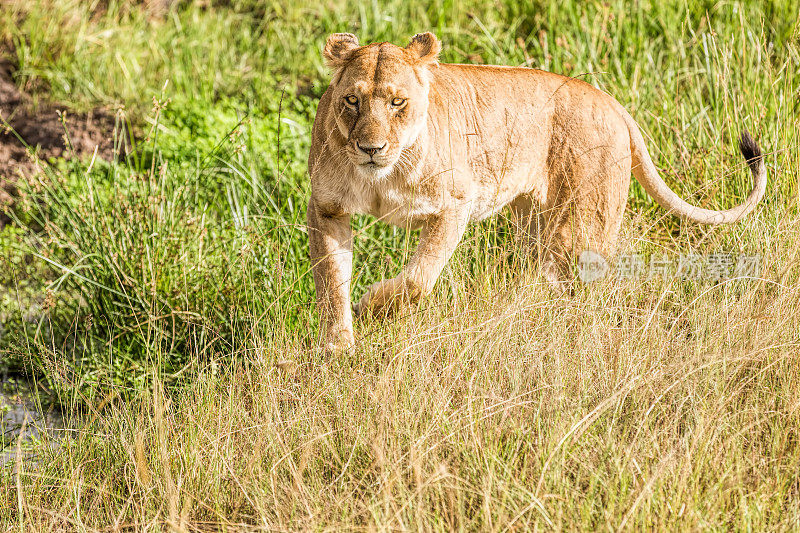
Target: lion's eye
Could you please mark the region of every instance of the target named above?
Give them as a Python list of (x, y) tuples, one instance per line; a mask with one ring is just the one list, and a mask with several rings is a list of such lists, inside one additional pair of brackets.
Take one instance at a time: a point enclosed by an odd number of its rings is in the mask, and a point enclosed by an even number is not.
[(358, 104), (358, 98), (353, 95), (349, 95), (345, 97), (345, 102), (349, 105), (354, 106)]
[(401, 98), (395, 98), (391, 101), (391, 105), (395, 107), (400, 107), (404, 105), (406, 103), (407, 99)]

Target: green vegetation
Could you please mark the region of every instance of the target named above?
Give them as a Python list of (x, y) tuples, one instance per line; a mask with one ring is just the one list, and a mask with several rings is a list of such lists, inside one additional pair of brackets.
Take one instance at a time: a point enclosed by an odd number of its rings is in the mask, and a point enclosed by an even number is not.
[[(11, 43), (16, 83), (39, 101), (55, 100), (76, 113), (99, 107), (115, 116), (114, 158), (57, 160), (22, 184), (13, 224), (0, 231), (0, 365), (33, 375), (80, 428), (55, 446), (45, 440), (30, 445), (37, 460), (0, 467), (0, 523), (21, 530), (389, 529), (482, 530), (715, 529), (790, 530), (800, 522), (800, 290), (800, 31), (797, 2), (532, 2), (468, 0), (298, 3), (245, 0), (181, 2), (161, 14), (130, 1), (19, 0), (0, 10), (0, 42)], [(720, 282), (665, 279), (600, 282), (579, 288), (573, 298), (553, 296), (529, 267), (503, 215), (471, 229), (430, 299), (394, 320), (362, 320), (354, 353), (331, 360), (314, 350), (315, 314), (304, 224), (309, 182), (305, 168), (316, 102), (328, 83), (319, 52), (328, 32), (352, 31), (364, 42), (386, 40), (401, 44), (424, 29), (434, 31), (444, 42), (442, 61), (522, 64), (584, 78), (614, 95), (640, 122), (656, 165), (679, 194), (706, 207), (730, 206), (746, 196), (751, 180), (734, 142), (743, 127), (754, 133), (765, 150), (770, 183), (763, 205), (745, 221), (730, 227), (700, 227), (670, 219), (635, 183), (626, 216), (622, 252), (682, 254), (724, 252), (761, 256), (761, 278)], [(397, 271), (414, 246), (415, 235), (358, 216), (354, 292)]]

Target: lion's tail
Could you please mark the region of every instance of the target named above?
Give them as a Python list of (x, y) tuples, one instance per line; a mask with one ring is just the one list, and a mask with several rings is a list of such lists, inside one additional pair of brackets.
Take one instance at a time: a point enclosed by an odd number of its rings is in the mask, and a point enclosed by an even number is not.
[(683, 219), (699, 223), (714, 224), (725, 224), (737, 221), (752, 211), (765, 194), (767, 179), (766, 170), (761, 149), (746, 130), (740, 135), (739, 148), (747, 162), (754, 180), (753, 188), (744, 202), (732, 208), (720, 211), (705, 209), (689, 204), (668, 187), (659, 174), (650, 156), (638, 125), (628, 113), (624, 112), (631, 139), (632, 163), (632, 172), (650, 196), (654, 198), (661, 206)]

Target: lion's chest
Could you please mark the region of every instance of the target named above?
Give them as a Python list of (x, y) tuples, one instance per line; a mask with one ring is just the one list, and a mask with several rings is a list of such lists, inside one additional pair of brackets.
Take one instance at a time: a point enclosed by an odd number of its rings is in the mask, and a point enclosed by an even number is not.
[(348, 212), (367, 214), (374, 216), (383, 222), (403, 227), (409, 226), (413, 228), (420, 226), (425, 218), (440, 213), (442, 209), (442, 203), (441, 198), (422, 190), (389, 180), (371, 183), (355, 182), (351, 184), (345, 208)]

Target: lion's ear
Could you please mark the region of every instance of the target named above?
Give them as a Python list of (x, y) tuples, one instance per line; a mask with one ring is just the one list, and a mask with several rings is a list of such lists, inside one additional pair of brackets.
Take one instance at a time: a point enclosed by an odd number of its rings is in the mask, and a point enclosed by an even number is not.
[(432, 32), (425, 32), (414, 36), (406, 49), (419, 59), (422, 63), (436, 63), (438, 60), (438, 55), (441, 50), (441, 43)]
[(323, 52), (324, 57), (328, 66), (335, 69), (341, 67), (344, 62), (348, 59), (352, 51), (359, 47), (358, 39), (355, 35), (348, 33), (334, 33), (329, 36), (324, 47)]

